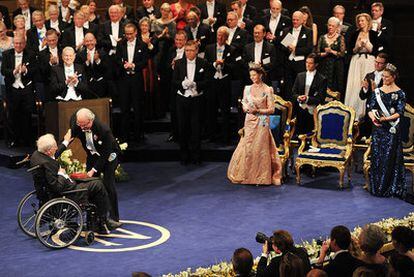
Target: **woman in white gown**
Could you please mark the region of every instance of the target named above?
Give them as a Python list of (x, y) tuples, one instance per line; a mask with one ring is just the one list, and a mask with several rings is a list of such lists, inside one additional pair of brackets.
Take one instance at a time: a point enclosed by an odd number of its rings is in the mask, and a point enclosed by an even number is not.
[(356, 120), (362, 119), (365, 115), (366, 101), (359, 98), (359, 93), (361, 88), (361, 84), (367, 73), (369, 73), (375, 70), (374, 66), (375, 60), (376, 39), (377, 35), (376, 32), (371, 30), (372, 20), (370, 14), (362, 13), (356, 16), (356, 21), (357, 31), (352, 35), (350, 44), (353, 48), (353, 54), (350, 65), (348, 75), (345, 98), (345, 104), (353, 108), (356, 113)]

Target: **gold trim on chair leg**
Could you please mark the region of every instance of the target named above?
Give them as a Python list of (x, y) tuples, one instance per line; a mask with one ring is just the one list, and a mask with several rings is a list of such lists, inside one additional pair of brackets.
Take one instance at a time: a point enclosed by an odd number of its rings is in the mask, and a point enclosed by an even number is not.
[(301, 179), (300, 174), (300, 170), (301, 164), (296, 160), (295, 166), (296, 174), (296, 182), (299, 186), (300, 185)]
[(338, 168), (340, 176), (339, 181), (339, 185), (340, 189), (343, 189), (344, 178), (345, 172), (345, 167), (343, 166), (339, 166)]
[(370, 165), (367, 161), (366, 163), (364, 163), (363, 167), (363, 171), (365, 182), (364, 186), (363, 188), (369, 191), (370, 190), (369, 183), (369, 171)]
[(351, 162), (350, 162), (345, 166), (347, 167), (348, 183), (349, 187), (351, 185), (351, 181), (352, 169)]

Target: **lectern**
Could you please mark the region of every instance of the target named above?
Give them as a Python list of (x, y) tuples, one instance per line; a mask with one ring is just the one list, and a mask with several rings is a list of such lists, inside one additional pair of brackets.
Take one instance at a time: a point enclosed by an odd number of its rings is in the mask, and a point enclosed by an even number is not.
[[(58, 143), (62, 140), (64, 135), (70, 127), (70, 118), (79, 108), (87, 108), (93, 111), (96, 116), (100, 119), (100, 121), (110, 125), (110, 118), (111, 98), (101, 98), (99, 99), (83, 100), (79, 101), (57, 102), (50, 102), (45, 104), (45, 128), (47, 133), (53, 133)], [(75, 139), (71, 144), (69, 148), (73, 151), (73, 157), (85, 163), (86, 159), (86, 155), (79, 140)]]

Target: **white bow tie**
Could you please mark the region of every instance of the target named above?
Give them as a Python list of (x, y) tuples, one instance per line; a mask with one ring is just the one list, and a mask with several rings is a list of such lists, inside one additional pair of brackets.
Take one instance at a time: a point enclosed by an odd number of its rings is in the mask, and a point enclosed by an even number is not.
[(195, 64), (196, 63), (194, 59), (193, 61), (187, 61), (187, 64)]

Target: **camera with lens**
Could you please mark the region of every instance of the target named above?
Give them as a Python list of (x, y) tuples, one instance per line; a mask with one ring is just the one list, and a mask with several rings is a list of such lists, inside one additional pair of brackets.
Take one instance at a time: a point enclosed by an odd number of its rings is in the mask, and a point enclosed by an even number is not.
[(259, 244), (263, 244), (267, 241), (269, 246), (273, 245), (272, 236), (269, 237), (263, 233), (259, 232), (256, 235), (256, 242), (261, 243)]

